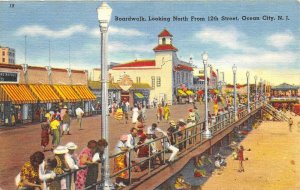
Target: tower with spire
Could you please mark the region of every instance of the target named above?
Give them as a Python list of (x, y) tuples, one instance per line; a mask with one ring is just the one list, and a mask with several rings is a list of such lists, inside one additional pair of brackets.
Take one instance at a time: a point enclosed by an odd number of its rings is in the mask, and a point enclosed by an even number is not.
[(174, 55), (175, 57), (178, 50), (177, 48), (173, 46), (172, 42), (173, 38), (173, 35), (166, 29), (164, 29), (158, 36), (158, 44), (153, 50), (155, 53), (155, 57), (156, 63), (162, 63), (159, 65), (157, 65), (158, 67), (166, 64), (166, 61), (170, 62), (169, 63), (169, 65), (172, 65)]

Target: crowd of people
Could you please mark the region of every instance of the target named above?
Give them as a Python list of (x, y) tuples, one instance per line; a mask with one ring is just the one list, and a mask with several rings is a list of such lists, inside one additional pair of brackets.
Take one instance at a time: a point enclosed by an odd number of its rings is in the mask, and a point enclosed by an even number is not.
[[(76, 156), (75, 152), (78, 147), (74, 142), (69, 142), (65, 145), (59, 145), (53, 150), (53, 154), (46, 158), (44, 153), (40, 151), (35, 152), (30, 156), (29, 161), (25, 162), (16, 178), (17, 190), (64, 190), (70, 187), (73, 189), (81, 190), (90, 185), (97, 182), (98, 176), (98, 163), (101, 163), (103, 160), (103, 153), (105, 148), (108, 144), (105, 139), (101, 139), (97, 141), (91, 140), (88, 142), (86, 147)], [(58, 177), (66, 172), (70, 172), (80, 169), (78, 168), (82, 168), (81, 170), (77, 171), (75, 181), (70, 177)]]
[[(200, 122), (200, 113), (194, 102), (193, 108), (188, 109), (188, 113), (185, 119), (181, 118), (176, 123), (171, 117), (171, 110), (167, 103), (162, 104), (158, 103), (156, 107), (156, 123), (152, 123), (149, 127), (145, 125), (146, 115), (146, 107), (142, 104), (134, 105), (131, 109), (128, 101), (124, 101), (110, 106), (109, 111), (112, 117), (120, 121), (124, 119), (128, 124), (130, 110), (132, 114), (131, 120), (132, 126), (128, 134), (122, 135), (119, 140), (114, 149), (115, 156), (114, 161), (114, 172), (119, 173), (116, 178), (116, 185), (122, 187), (128, 185), (129, 181), (129, 175), (128, 170), (123, 170), (131, 164), (137, 163), (142, 159), (152, 158), (138, 165), (134, 168), (138, 171), (146, 169), (148, 166), (155, 167), (155, 165), (172, 164), (176, 159), (177, 154), (181, 151), (187, 148), (187, 145), (192, 142), (190, 136), (198, 131), (192, 131), (192, 127)], [(44, 153), (39, 151), (35, 153), (31, 156), (29, 161), (24, 164), (21, 170), (18, 185), (18, 189), (33, 189), (37, 188), (44, 189), (66, 189), (70, 182), (65, 177), (58, 180), (54, 177), (69, 171), (76, 170), (81, 167), (88, 166), (78, 171), (74, 183), (77, 189), (81, 189), (92, 184), (98, 180), (98, 167), (97, 163), (103, 161), (103, 152), (108, 143), (103, 139), (97, 142), (94, 140), (89, 141), (87, 147), (82, 150), (78, 156), (74, 153), (78, 146), (71, 142), (63, 146), (61, 145), (60, 140), (63, 135), (71, 135), (71, 118), (66, 107), (59, 110), (49, 112), (45, 114), (46, 121), (41, 124), (41, 141), (42, 151), (46, 151), (50, 140), (50, 136), (52, 136), (52, 144), (53, 158), (49, 158), (45, 159)], [(209, 127), (213, 126), (219, 120), (225, 119), (231, 111), (232, 102), (224, 103), (220, 97), (216, 96), (211, 100), (214, 102), (213, 113), (208, 114), (208, 119)], [(80, 108), (76, 108), (76, 113), (79, 129), (82, 129), (82, 118), (85, 112)], [(162, 130), (158, 125), (163, 121), (167, 122), (169, 126), (166, 131)], [(163, 160), (162, 149), (169, 151), (170, 155), (167, 160)], [(154, 139), (158, 138), (162, 139), (160, 144)], [(98, 153), (98, 159), (94, 158)], [(130, 159), (132, 163), (128, 163)], [(48, 177), (43, 176), (44, 174)]]
[[(63, 135), (71, 135), (70, 130), (71, 132), (71, 117), (68, 109), (65, 105), (62, 109), (57, 109), (54, 111), (50, 111), (44, 115), (46, 119), (41, 123), (41, 142), (42, 150), (45, 151), (50, 150), (46, 148), (49, 144), (50, 138), (51, 135), (52, 137), (52, 147), (49, 149), (51, 150), (55, 149), (60, 143), (60, 141)], [(76, 114), (78, 126), (79, 126), (79, 130), (82, 130), (82, 118), (84, 114), (83, 110), (79, 107), (76, 110)]]

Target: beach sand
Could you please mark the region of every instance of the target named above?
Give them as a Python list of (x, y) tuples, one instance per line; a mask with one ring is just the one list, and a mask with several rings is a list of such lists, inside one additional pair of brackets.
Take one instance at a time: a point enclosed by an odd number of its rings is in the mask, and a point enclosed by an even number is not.
[(246, 150), (251, 149), (251, 151), (244, 151), (244, 158), (249, 158), (244, 163), (245, 172), (238, 172), (239, 164), (237, 160), (233, 160), (231, 155), (227, 159), (227, 167), (225, 167), (223, 171), (217, 171), (208, 179), (206, 183), (202, 185), (201, 190), (300, 190), (300, 128), (297, 124), (300, 120), (300, 116), (296, 117), (287, 113), (288, 117), (293, 117), (294, 124), (292, 128), (292, 132), (289, 131), (288, 122), (268, 121), (264, 121), (257, 129), (253, 129), (251, 132), (241, 143)]

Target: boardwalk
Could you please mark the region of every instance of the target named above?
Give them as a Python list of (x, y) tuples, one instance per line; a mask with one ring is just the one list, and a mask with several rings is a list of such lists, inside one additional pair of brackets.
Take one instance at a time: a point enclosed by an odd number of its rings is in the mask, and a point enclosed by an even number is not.
[[(9, 130), (2, 129), (0, 132), (0, 146), (1, 144), (0, 153), (0, 188), (5, 189), (15, 189), (14, 182), (14, 178), (20, 170), (23, 163), (29, 159), (29, 157), (34, 151), (41, 150), (40, 143), (40, 124), (32, 124), (34, 125), (29, 125), (15, 129)], [(94, 116), (94, 117), (83, 118), (83, 126), (84, 130), (79, 130), (75, 120), (72, 121), (71, 130), (72, 135), (63, 136), (61, 144), (64, 144), (70, 141), (75, 142), (79, 146), (77, 153), (87, 144), (88, 140), (100, 138), (100, 116)], [(134, 126), (130, 123), (125, 125), (122, 120), (120, 123), (112, 118), (110, 120), (110, 146), (113, 147), (116, 143), (120, 135), (128, 133), (129, 129)], [(191, 105), (176, 105), (171, 107), (171, 120), (173, 117), (176, 121), (180, 118), (186, 119), (188, 109), (193, 107)], [(154, 108), (147, 110), (147, 116), (146, 125), (150, 125), (151, 123), (156, 121), (155, 112)], [(164, 121), (159, 126), (164, 129), (167, 129), (168, 123)], [(201, 115), (202, 120), (203, 118), (203, 105), (198, 105)], [(46, 156), (53, 154), (46, 151)], [(113, 148), (110, 149), (112, 152)]]

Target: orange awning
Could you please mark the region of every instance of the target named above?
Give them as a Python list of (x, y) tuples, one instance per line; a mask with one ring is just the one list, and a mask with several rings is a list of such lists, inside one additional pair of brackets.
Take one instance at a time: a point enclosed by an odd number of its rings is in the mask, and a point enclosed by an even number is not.
[(19, 104), (36, 103), (37, 101), (37, 100), (26, 85), (19, 84), (21, 85), (15, 84), (2, 84), (4, 85), (0, 85), (1, 90), (1, 94), (0, 100), (3, 101), (11, 101), (13, 105), (14, 104)]
[(75, 91), (80, 97), (82, 100), (87, 101), (95, 100), (96, 98), (96, 96), (91, 92), (87, 86), (83, 85), (76, 85), (72, 86)]
[(53, 85), (54, 88), (62, 99), (63, 99), (64, 102), (74, 102), (81, 101), (81, 99), (73, 89), (71, 86), (65, 85)]
[(38, 84), (34, 85), (29, 85), (29, 86), (32, 91), (36, 96), (41, 103), (59, 102), (60, 102), (60, 97), (55, 92), (51, 86), (46, 84)]

